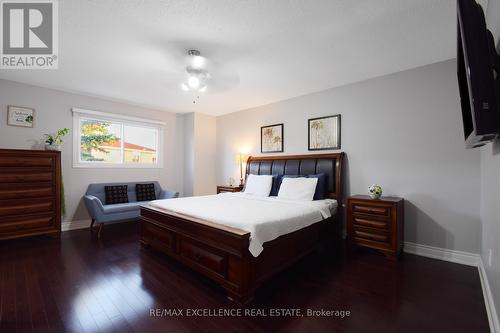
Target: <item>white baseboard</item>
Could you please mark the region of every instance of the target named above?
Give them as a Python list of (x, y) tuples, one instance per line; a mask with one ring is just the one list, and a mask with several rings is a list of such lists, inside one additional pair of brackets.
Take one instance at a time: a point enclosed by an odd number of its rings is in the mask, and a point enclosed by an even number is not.
[[(61, 231), (67, 231), (81, 229), (85, 229), (90, 227), (91, 220), (89, 219), (87, 220), (82, 220), (66, 221), (62, 222), (61, 227)], [(132, 220), (118, 220), (120, 221), (106, 222), (106, 224), (113, 224), (127, 222)]]
[(472, 266), (478, 267), (479, 274), (486, 310), (488, 317), (490, 329), (491, 333), (500, 333), (500, 327), (497, 313), (486, 272), (484, 266), (481, 256), (478, 254), (467, 252), (446, 249), (425, 245), (409, 242), (404, 242), (404, 252), (421, 256)]
[(452, 250), (441, 248), (420, 244), (409, 242), (404, 242), (404, 252), (421, 256), (442, 260), (466, 265), (478, 267), (481, 259), (480, 255), (478, 254), (468, 252)]
[(61, 231), (66, 231), (80, 229), (89, 228), (91, 222), (90, 218), (89, 220), (81, 220), (69, 221), (65, 221), (62, 223), (61, 224)]
[(497, 314), (493, 296), (491, 291), (484, 264), (482, 260), (480, 260), (478, 267), (484, 298), (486, 306), (486, 309), (490, 326), (490, 330), (492, 333), (496, 333), (500, 332), (500, 327), (499, 320)]

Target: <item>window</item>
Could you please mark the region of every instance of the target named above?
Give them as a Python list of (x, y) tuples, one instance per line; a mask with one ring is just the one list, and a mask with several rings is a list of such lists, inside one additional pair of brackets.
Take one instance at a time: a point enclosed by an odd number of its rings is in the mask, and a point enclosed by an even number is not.
[(162, 159), (161, 152), (163, 129), (163, 123), (156, 121), (80, 109), (73, 108), (74, 124), (73, 128), (74, 140), (74, 167), (98, 167), (135, 168), (160, 168)]

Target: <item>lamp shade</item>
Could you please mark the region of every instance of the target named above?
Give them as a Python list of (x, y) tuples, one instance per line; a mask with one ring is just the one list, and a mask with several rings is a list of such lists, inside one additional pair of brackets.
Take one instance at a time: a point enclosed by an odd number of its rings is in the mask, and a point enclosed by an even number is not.
[(235, 161), (238, 163), (240, 163), (240, 158), (242, 163), (246, 163), (249, 156), (250, 155), (242, 153), (238, 153), (236, 154), (235, 155)]

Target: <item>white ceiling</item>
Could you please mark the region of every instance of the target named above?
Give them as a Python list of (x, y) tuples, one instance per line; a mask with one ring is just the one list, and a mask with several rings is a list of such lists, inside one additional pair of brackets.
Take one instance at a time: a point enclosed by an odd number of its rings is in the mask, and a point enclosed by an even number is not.
[[(453, 58), (456, 52), (456, 19), (455, 0), (193, 0), (59, 0), (60, 59), (58, 70), (0, 70), (0, 78), (121, 101), (167, 111), (184, 112), (197, 111), (217, 115), (257, 106), (431, 63)], [(193, 94), (180, 90), (180, 75), (184, 69), (183, 56), (189, 48), (195, 48), (212, 61), (214, 81), (196, 104), (192, 104)]]

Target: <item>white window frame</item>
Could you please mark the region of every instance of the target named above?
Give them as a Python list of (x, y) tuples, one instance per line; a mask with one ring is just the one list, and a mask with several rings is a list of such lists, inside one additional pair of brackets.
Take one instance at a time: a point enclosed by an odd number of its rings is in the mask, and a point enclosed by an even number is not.
[[(122, 115), (111, 113), (90, 110), (79, 108), (72, 108), (73, 118), (73, 168), (90, 168), (143, 169), (156, 169), (163, 168), (164, 142), (164, 127), (165, 123), (160, 121)], [(124, 156), (122, 156), (122, 163), (116, 163), (81, 161), (80, 149), (81, 145), (80, 120), (83, 119), (93, 119), (103, 121), (108, 121), (133, 126), (150, 128), (158, 130), (157, 155), (157, 162), (153, 164), (145, 164), (123, 163)], [(123, 132), (121, 142), (124, 143)]]

